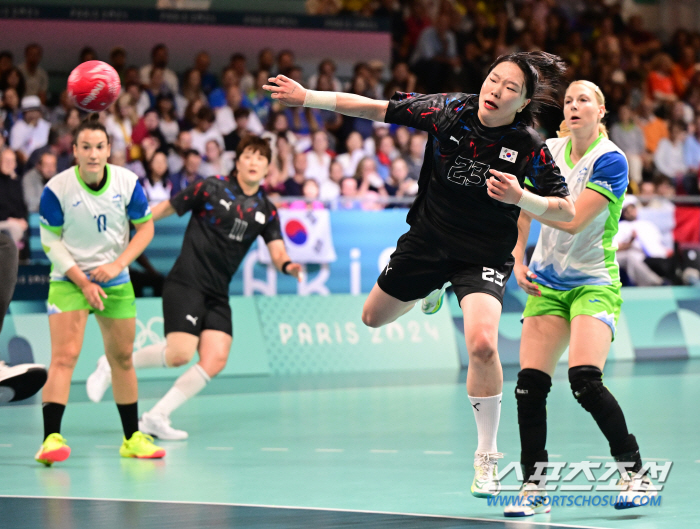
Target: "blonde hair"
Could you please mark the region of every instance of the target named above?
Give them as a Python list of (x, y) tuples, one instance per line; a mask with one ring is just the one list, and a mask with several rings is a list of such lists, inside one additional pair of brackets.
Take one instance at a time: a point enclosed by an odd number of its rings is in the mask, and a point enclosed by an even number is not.
[[(567, 89), (576, 84), (581, 84), (593, 92), (599, 105), (605, 105), (605, 97), (600, 88), (593, 82), (585, 80), (576, 80), (571, 83)], [(563, 120), (560, 125), (557, 135), (559, 137), (571, 136), (571, 132), (565, 120)], [(602, 134), (605, 138), (609, 137), (607, 129), (604, 123), (600, 122), (598, 125), (599, 134)]]

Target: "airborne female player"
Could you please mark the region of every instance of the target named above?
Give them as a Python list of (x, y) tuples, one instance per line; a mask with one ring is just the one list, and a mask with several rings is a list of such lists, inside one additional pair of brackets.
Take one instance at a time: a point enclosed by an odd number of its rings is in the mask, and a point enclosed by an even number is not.
[[(365, 324), (375, 328), (389, 323), (410, 310), (423, 297), (426, 312), (439, 310), (446, 282), (451, 282), (462, 308), (469, 359), (467, 389), (477, 422), (478, 438), (472, 494), (480, 498), (498, 494), (497, 459), (501, 457), (496, 444), (503, 378), (497, 350), (498, 328), (505, 285), (514, 265), (512, 252), (518, 237), (517, 222), (521, 208), (550, 220), (570, 221), (575, 211), (565, 183), (544, 142), (531, 126), (539, 104), (555, 102), (546, 91), (561, 80), (564, 65), (559, 57), (539, 52), (510, 54), (498, 58), (491, 67), (478, 96), (459, 93), (427, 95), (396, 93), (390, 101), (377, 101), (353, 94), (311, 91), (280, 74), (264, 87), (273, 93), (271, 97), (287, 105), (320, 108), (348, 115), (413, 127), (430, 133), (419, 181), (419, 193), (408, 215), (409, 231), (400, 238), (388, 264), (365, 302), (362, 318)], [(526, 177), (532, 182), (534, 192), (522, 190)]]

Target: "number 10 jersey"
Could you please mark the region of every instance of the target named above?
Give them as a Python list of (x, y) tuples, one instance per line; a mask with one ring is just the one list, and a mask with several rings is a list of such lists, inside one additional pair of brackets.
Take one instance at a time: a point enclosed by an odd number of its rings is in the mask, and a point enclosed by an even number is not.
[[(61, 235), (62, 241), (80, 269), (86, 273), (104, 264), (114, 262), (129, 244), (129, 221), (136, 224), (148, 221), (152, 216), (145, 194), (136, 174), (122, 167), (107, 164), (105, 170), (105, 182), (99, 190), (89, 188), (79, 175), (77, 166), (72, 167), (51, 178), (44, 188), (40, 203), (40, 220), (42, 228)], [(124, 269), (119, 275), (102, 286), (115, 286), (129, 281), (128, 269)], [(52, 266), (51, 281), (68, 281), (62, 272)]]

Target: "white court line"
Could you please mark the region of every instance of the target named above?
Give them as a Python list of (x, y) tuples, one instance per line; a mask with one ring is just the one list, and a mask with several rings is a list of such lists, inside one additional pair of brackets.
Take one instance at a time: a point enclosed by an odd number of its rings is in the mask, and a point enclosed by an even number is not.
[(558, 458), (562, 457), (562, 455), (556, 454), (549, 454), (548, 457)]
[(233, 447), (207, 447), (206, 450), (219, 451), (230, 451), (234, 449)]
[(398, 453), (398, 450), (392, 450), (376, 449), (372, 449), (371, 448), (370, 453)]
[(114, 445), (96, 445), (96, 448), (101, 449), (116, 449), (120, 448), (120, 446)]
[(183, 501), (163, 501), (159, 500), (100, 498), (54, 496), (14, 495), (6, 495), (0, 494), (0, 498), (43, 499), (77, 500), (88, 501), (137, 502), (144, 503), (190, 505), (226, 506), (233, 507), (251, 507), (287, 510), (293, 510), (371, 514), (417, 517), (451, 520), (477, 521), (491, 523), (533, 526), (545, 526), (557, 528), (578, 529), (613, 529), (599, 526), (590, 526), (567, 524), (561, 524), (550, 522), (542, 522), (495, 519), (471, 517), (464, 517), (415, 513), (407, 513), (388, 511), (360, 510), (356, 509), (339, 509), (312, 507), (288, 506), (261, 504)]
[(314, 451), (318, 452), (327, 453), (339, 453), (344, 451), (344, 449), (338, 449), (328, 448), (326, 449), (322, 448), (318, 448)]
[(12, 447), (12, 444), (0, 444), (0, 448), (8, 448)]
[(700, 463), (700, 460), (696, 460), (695, 463)]
[(453, 452), (451, 451), (424, 451), (424, 454), (429, 455), (453, 455)]
[(587, 459), (594, 459), (606, 460), (610, 460), (614, 459), (610, 456), (600, 456), (590, 455), (585, 457), (587, 457)]
[(288, 448), (283, 448), (267, 447), (263, 447), (262, 449), (261, 447), (261, 451), (274, 452), (287, 452), (288, 450)]

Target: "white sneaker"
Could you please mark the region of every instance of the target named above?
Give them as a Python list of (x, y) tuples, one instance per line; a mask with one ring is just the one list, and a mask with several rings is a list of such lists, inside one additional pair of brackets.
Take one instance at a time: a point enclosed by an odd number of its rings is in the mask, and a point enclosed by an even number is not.
[(171, 427), (171, 423), (170, 418), (157, 413), (144, 412), (139, 422), (139, 430), (143, 433), (156, 437), (162, 440), (183, 440), (188, 438), (188, 433), (182, 430), (178, 430)]
[(471, 492), (473, 496), (481, 498), (493, 497), (499, 494), (500, 490), (500, 483), (497, 476), (498, 472), (497, 460), (503, 457), (503, 453), (493, 452), (476, 452), (474, 462), (475, 476), (471, 488)]
[(96, 370), (87, 378), (86, 386), (87, 394), (90, 400), (96, 403), (101, 401), (106, 391), (110, 386), (112, 382), (111, 375), (111, 369), (105, 355), (102, 355), (98, 360)]
[(620, 487), (623, 487), (618, 494), (614, 506), (617, 510), (643, 506), (649, 504), (649, 498), (656, 496), (659, 492), (646, 474), (642, 475), (636, 474), (632, 475), (628, 472), (624, 472), (616, 484)]
[(36, 364), (21, 364), (13, 366), (7, 366), (4, 361), (0, 361), (0, 403), (4, 403), (26, 399), (37, 393), (43, 386), (47, 379), (47, 371), (44, 365)]
[(443, 285), (442, 288), (432, 291), (427, 297), (422, 300), (421, 307), (422, 313), (430, 315), (437, 313), (443, 305), (444, 295), (446, 288), (451, 284), (448, 282)]
[(504, 516), (509, 517), (518, 517), (531, 516), (535, 514), (549, 513), (551, 509), (551, 501), (546, 491), (539, 488), (536, 483), (526, 482), (521, 488), (517, 496), (512, 499), (515, 500), (504, 509)]

